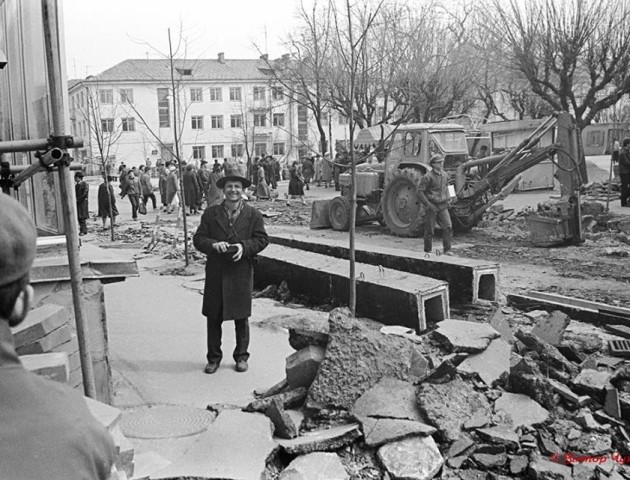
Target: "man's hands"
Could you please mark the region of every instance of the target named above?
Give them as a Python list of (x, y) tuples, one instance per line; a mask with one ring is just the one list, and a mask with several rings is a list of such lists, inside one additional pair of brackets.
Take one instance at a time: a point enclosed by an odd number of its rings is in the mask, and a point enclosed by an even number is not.
[(232, 259), (235, 263), (241, 259), (243, 252), (243, 248), (242, 244), (238, 243), (234, 244), (231, 244), (227, 242), (217, 242), (211, 246), (219, 253), (226, 253), (229, 247), (236, 247), (237, 249), (236, 253), (232, 257)]

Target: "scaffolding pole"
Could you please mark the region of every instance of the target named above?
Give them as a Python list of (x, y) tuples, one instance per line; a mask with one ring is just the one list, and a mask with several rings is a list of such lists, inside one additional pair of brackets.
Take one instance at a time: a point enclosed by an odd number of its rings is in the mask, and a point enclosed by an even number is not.
[[(72, 180), (70, 176), (70, 170), (64, 162), (59, 162), (58, 169), (58, 174), (64, 223), (76, 326), (85, 396), (96, 399), (96, 392), (87, 323), (84, 314), (84, 303), (83, 280), (80, 262), (76, 204), (72, 200)], [(45, 45), (47, 71), (49, 86), (49, 95), (51, 104), (52, 132), (53, 138), (62, 138), (66, 132), (66, 125), (63, 100), (65, 86), (63, 80), (61, 60), (61, 46), (59, 16), (59, 8), (57, 0), (41, 0), (43, 28)]]

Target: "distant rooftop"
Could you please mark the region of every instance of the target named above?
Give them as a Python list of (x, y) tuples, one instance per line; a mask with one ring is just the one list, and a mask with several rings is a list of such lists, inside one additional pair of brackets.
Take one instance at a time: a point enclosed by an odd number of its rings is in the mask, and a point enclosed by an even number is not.
[[(264, 73), (268, 66), (262, 59), (225, 59), (221, 54), (218, 59), (190, 59), (173, 61), (176, 79), (183, 78), (193, 81), (261, 80), (266, 80), (270, 77)], [(170, 81), (170, 67), (168, 59), (127, 59), (97, 75), (86, 77), (86, 81), (117, 82), (131, 81), (136, 82), (161, 82)]]

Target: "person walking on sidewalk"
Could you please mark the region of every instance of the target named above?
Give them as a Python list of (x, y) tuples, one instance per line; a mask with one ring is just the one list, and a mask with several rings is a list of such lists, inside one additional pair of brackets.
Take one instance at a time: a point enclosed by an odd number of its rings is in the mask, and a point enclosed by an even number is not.
[(153, 186), (151, 182), (151, 178), (145, 166), (140, 165), (140, 182), (142, 197), (142, 202), (146, 205), (147, 201), (149, 198), (152, 200), (152, 204), (153, 210), (155, 210), (157, 201), (154, 193), (153, 192)]
[(167, 201), (166, 213), (172, 213), (174, 209), (175, 196), (178, 196), (179, 190), (179, 180), (177, 174), (177, 167), (171, 164), (167, 178), (166, 183), (166, 203)]
[(221, 204), (207, 207), (202, 216), (200, 224), (193, 237), (193, 244), (201, 252), (207, 255), (202, 313), (207, 318), (207, 364), (203, 372), (210, 374), (216, 373), (222, 359), (221, 343), (222, 331), (222, 323), (227, 320), (235, 320), (236, 345), (233, 355), (237, 372), (245, 372), (248, 368), (249, 325), (247, 319), (251, 316), (253, 281), (253, 265), (255, 256), (265, 248), (269, 242), (261, 213), (245, 203), (242, 197), (243, 189), (251, 185), (249, 180), (241, 176), (240, 171), (234, 170), (218, 180), (217, 184), (223, 191), (225, 199)]
[(0, 478), (27, 480), (50, 479), (78, 479), (104, 480), (109, 479), (116, 456), (114, 442), (107, 430), (91, 414), (83, 397), (63, 384), (43, 378), (26, 370), (17, 354), (11, 327), (16, 327), (24, 321), (34, 303), (34, 290), (30, 283), (29, 274), (36, 252), (37, 231), (30, 215), (21, 204), (6, 194), (0, 194), (0, 417)]
[(121, 198), (128, 196), (132, 209), (132, 219), (137, 221), (137, 217), (141, 193), (141, 189), (140, 184), (133, 171), (130, 171), (127, 175), (127, 180), (125, 183), (125, 188), (121, 196)]
[(429, 253), (432, 251), (432, 243), (436, 220), (442, 230), (443, 250), (443, 254), (449, 254), (452, 247), (452, 224), (448, 208), (450, 196), (448, 190), (448, 175), (443, 169), (444, 158), (440, 155), (435, 155), (430, 158), (430, 163), (432, 170), (422, 177), (418, 189), (418, 196), (420, 201), (426, 207), (424, 218), (424, 252)]
[(98, 214), (102, 221), (103, 231), (106, 227), (106, 223), (108, 216), (111, 220), (110, 221), (112, 226), (116, 224), (116, 218), (119, 214), (116, 203), (113, 186), (111, 185), (112, 177), (108, 175), (107, 181), (103, 181), (99, 187), (97, 196)]
[(87, 225), (87, 220), (89, 216), (88, 197), (89, 199), (89, 186), (84, 179), (84, 173), (80, 171), (75, 174), (75, 190), (77, 209), (77, 213), (79, 225), (79, 235), (82, 236), (88, 234)]
[(621, 184), (621, 207), (630, 207), (630, 138), (625, 138), (622, 144), (622, 148), (619, 154), (619, 173)]

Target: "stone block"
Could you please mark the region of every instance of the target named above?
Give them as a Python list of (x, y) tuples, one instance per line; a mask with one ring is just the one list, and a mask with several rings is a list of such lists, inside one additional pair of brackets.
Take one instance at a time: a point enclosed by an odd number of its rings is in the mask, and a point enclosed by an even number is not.
[(69, 366), (68, 357), (65, 352), (48, 353), (31, 355), (24, 355), (19, 358), (26, 369), (38, 375), (51, 380), (62, 383), (66, 383), (69, 378)]
[(326, 351), (324, 348), (312, 345), (308, 346), (290, 355), (286, 360), (286, 367), (285, 369), (287, 381), (290, 387), (294, 388), (301, 387), (309, 387), (315, 378), (322, 362), (325, 356)]
[[(15, 347), (18, 349), (24, 345), (31, 344), (61, 327), (69, 322), (71, 313), (66, 307), (51, 303), (47, 303), (30, 311), (25, 320), (19, 325), (11, 329), (13, 334)], [(32, 352), (35, 353), (44, 353), (42, 352)]]
[(54, 348), (71, 340), (72, 336), (72, 332), (70, 326), (66, 323), (42, 337), (31, 343), (21, 345), (16, 351), (20, 355), (34, 354), (47, 353), (53, 351)]
[(407, 480), (425, 480), (433, 478), (439, 471), (444, 463), (444, 460), (435, 442), (431, 436), (426, 437), (414, 437), (390, 443), (379, 448), (376, 454), (392, 478), (403, 478)]

